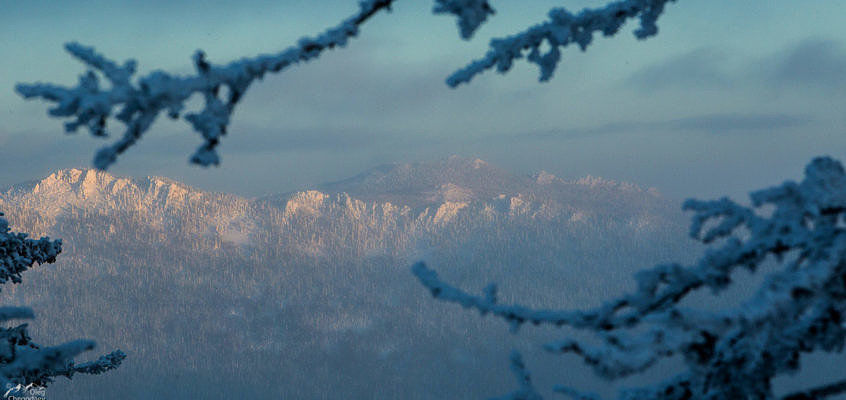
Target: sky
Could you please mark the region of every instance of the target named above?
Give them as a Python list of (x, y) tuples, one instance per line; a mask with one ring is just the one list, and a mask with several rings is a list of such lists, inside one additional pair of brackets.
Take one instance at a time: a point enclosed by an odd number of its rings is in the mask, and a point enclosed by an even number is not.
[[(803, 168), (817, 154), (843, 158), (846, 145), (846, 24), (842, 24), (846, 0), (785, 0), (680, 0), (669, 5), (659, 22), (660, 34), (646, 41), (636, 40), (631, 32), (638, 26), (632, 21), (614, 38), (598, 37), (587, 52), (568, 48), (551, 82), (539, 83), (536, 66), (519, 61), (508, 75), (489, 72), (454, 90), (443, 82), (450, 73), (485, 53), (490, 39), (512, 34), (545, 20), (549, 8), (564, 6), (571, 10), (604, 5), (604, 1), (491, 0), (497, 14), (469, 41), (461, 40), (453, 17), (431, 14), (432, 2), (399, 0), (391, 12), (375, 16), (347, 46), (253, 84), (236, 111), (228, 133), (219, 149), (223, 164), (208, 169), (190, 165), (187, 160), (201, 141), (185, 122), (160, 120), (137, 146), (123, 155), (109, 172), (125, 176), (168, 176), (201, 189), (255, 196), (307, 189), (324, 182), (343, 179), (380, 164), (436, 160), (453, 155), (481, 159), (521, 175), (544, 170), (568, 180), (589, 174), (655, 188), (673, 198), (714, 198), (728, 195), (741, 200), (751, 191), (801, 177)], [(95, 151), (106, 143), (85, 133), (64, 135), (61, 120), (46, 116), (47, 103), (23, 100), (13, 89), (16, 83), (47, 82), (72, 85), (85, 68), (63, 51), (63, 44), (73, 40), (93, 47), (115, 60), (137, 59), (140, 77), (158, 69), (173, 73), (190, 73), (193, 51), (203, 49), (212, 63), (225, 63), (240, 58), (279, 51), (342, 20), (358, 8), (353, 0), (131, 1), (94, 0), (73, 2), (33, 0), (24, 3), (0, 0), (0, 187), (41, 178), (60, 168), (89, 167)], [(111, 125), (115, 137), (122, 132), (116, 123)]]

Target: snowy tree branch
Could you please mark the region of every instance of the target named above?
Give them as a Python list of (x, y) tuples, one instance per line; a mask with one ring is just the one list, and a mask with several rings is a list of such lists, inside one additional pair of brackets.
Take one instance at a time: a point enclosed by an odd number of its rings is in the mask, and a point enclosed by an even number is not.
[[(360, 26), (381, 10), (389, 9), (395, 0), (362, 0), (357, 13), (315, 37), (303, 37), (296, 45), (275, 54), (241, 59), (225, 65), (212, 65), (201, 50), (192, 57), (196, 73), (189, 76), (178, 76), (157, 70), (133, 82), (137, 63), (131, 59), (120, 65), (91, 48), (72, 42), (65, 46), (67, 51), (90, 68), (73, 88), (44, 83), (16, 85), (16, 91), (26, 99), (39, 98), (56, 104), (47, 112), (52, 117), (69, 119), (64, 126), (66, 132), (73, 133), (83, 126), (94, 136), (107, 136), (107, 123), (114, 117), (126, 127), (121, 138), (97, 152), (92, 164), (99, 169), (106, 169), (145, 134), (162, 112), (174, 119), (184, 118), (202, 137), (203, 143), (190, 158), (190, 162), (201, 166), (218, 165), (221, 161), (216, 149), (225, 134), (235, 107), (253, 82), (268, 73), (277, 73), (293, 65), (312, 60), (326, 50), (345, 46), (348, 40), (358, 35)], [(656, 21), (666, 3), (675, 0), (625, 0), (611, 3), (600, 9), (586, 9), (575, 15), (562, 8), (551, 9), (549, 21), (507, 38), (493, 40), (486, 56), (451, 75), (446, 81), (452, 87), (468, 82), (476, 75), (495, 66), (499, 72), (507, 72), (515, 60), (523, 57), (523, 50), (529, 50), (527, 60), (541, 67), (541, 82), (550, 79), (560, 59), (560, 48), (576, 42), (584, 51), (591, 42), (595, 31), (608, 36), (614, 35), (628, 19), (639, 18), (641, 26), (634, 34), (641, 39), (657, 34)], [(487, 0), (435, 0), (434, 14), (454, 14), (462, 37), (468, 39), (495, 12)], [(204, 101), (204, 107), (198, 112), (183, 113), (185, 104), (193, 95), (200, 95)], [(552, 47), (547, 53), (541, 54), (540, 48), (545, 41)]]
[(436, 4), (433, 10), (434, 14), (442, 14), (447, 13), (456, 15), (460, 34), (463, 39), (470, 39), (477, 29), (486, 21), (488, 16), (495, 14), (495, 10), (491, 6), (486, 0), (435, 0)]
[(513, 351), (510, 358), (511, 369), (518, 383), (519, 388), (513, 392), (503, 397), (489, 399), (492, 400), (543, 400), (542, 396), (536, 391), (532, 383), (530, 374), (519, 352)]
[(124, 352), (117, 350), (111, 353), (101, 356), (96, 360), (88, 362), (75, 366), (73, 364), (69, 365), (68, 371), (66, 375), (70, 376), (74, 373), (95, 374), (93, 375), (101, 374), (114, 369), (118, 367), (127, 356)]
[[(74, 366), (73, 358), (80, 353), (94, 348), (95, 342), (88, 340), (79, 340), (52, 347), (43, 347), (32, 342), (26, 331), (27, 323), (10, 328), (0, 328), (0, 384), (34, 384), (43, 386), (52, 381), (54, 376), (64, 376), (71, 378), (74, 373), (99, 374), (118, 367), (127, 355), (119, 350), (101, 357), (96, 361)], [(21, 283), (21, 273), (36, 264), (53, 263), (61, 250), (61, 240), (53, 241), (45, 237), (38, 240), (28, 239), (27, 234), (11, 232), (8, 222), (0, 212), (0, 283), (12, 282)], [(0, 307), (0, 321), (8, 321), (14, 319), (33, 319), (34, 315), (31, 309), (22, 307)]]
[[(484, 57), (474, 61), (447, 77), (447, 84), (452, 87), (469, 82), (478, 74), (495, 67), (498, 72), (503, 73), (509, 71), (515, 60), (523, 58), (524, 51), (528, 51), (527, 61), (536, 64), (540, 69), (540, 81), (550, 80), (561, 57), (560, 49), (576, 43), (583, 51), (591, 44), (595, 33), (601, 33), (605, 36), (614, 36), (626, 21), (633, 18), (639, 18), (641, 27), (634, 32), (637, 39), (644, 39), (656, 35), (658, 31), (656, 21), (663, 11), (666, 4), (676, 0), (624, 0), (611, 3), (599, 9), (586, 9), (574, 15), (565, 8), (554, 8), (549, 13), (549, 20), (512, 36), (491, 40), (490, 49)], [(463, 36), (465, 30), (475, 26), (470, 22), (461, 24)], [(549, 44), (549, 50), (543, 55), (540, 49), (544, 43)]]
[[(780, 186), (752, 193), (752, 209), (725, 199), (710, 201), (687, 201), (683, 207), (694, 212), (691, 237), (716, 246), (690, 267), (674, 264), (660, 265), (636, 274), (638, 290), (595, 309), (585, 311), (537, 310), (517, 305), (501, 305), (490, 290), (482, 296), (471, 295), (442, 281), (435, 271), (420, 262), (412, 268), (413, 272), (434, 297), (503, 318), (515, 329), (524, 323), (566, 325), (594, 332), (600, 344), (592, 345), (569, 339), (547, 344), (545, 350), (555, 353), (570, 353), (579, 356), (603, 378), (616, 379), (645, 371), (662, 358), (681, 354), (689, 369), (661, 385), (624, 392), (627, 399), (728, 398), (772, 398), (771, 381), (775, 376), (798, 370), (800, 354), (814, 351), (841, 352), (846, 342), (846, 217), (846, 175), (841, 163), (829, 158), (817, 158), (808, 165), (802, 183), (786, 182)], [(769, 274), (759, 288), (741, 307), (717, 312), (684, 308), (678, 304), (688, 294), (705, 287), (717, 294), (732, 284), (732, 273), (740, 267), (753, 272), (769, 258), (782, 262), (782, 268)], [(827, 393), (841, 390), (838, 383), (808, 393)], [(571, 389), (557, 388), (578, 398), (594, 398)], [(769, 217), (759, 210), (765, 204), (774, 208)]]
[(841, 381), (796, 393), (791, 394), (783, 397), (782, 400), (812, 400), (834, 396), (842, 393), (846, 393), (846, 380), (841, 380)]
[[(51, 116), (71, 119), (65, 125), (66, 132), (71, 133), (84, 126), (95, 136), (105, 136), (107, 120), (113, 116), (126, 126), (123, 136), (116, 142), (101, 149), (94, 158), (94, 167), (104, 170), (116, 161), (117, 157), (138, 141), (163, 111), (176, 120), (180, 117), (186, 101), (195, 94), (201, 95), (206, 103), (200, 112), (184, 114), (184, 118), (203, 138), (204, 142), (190, 159), (192, 163), (206, 166), (219, 164), (219, 158), (215, 149), (226, 132), (233, 110), (251, 84), (269, 72), (276, 73), (290, 66), (316, 58), (325, 50), (344, 46), (350, 38), (357, 36), (361, 24), (383, 9), (389, 9), (394, 0), (366, 0), (361, 2), (359, 12), (314, 38), (303, 37), (297, 45), (276, 54), (243, 59), (221, 66), (210, 64), (201, 50), (192, 57), (197, 73), (190, 76), (176, 76), (160, 71), (156, 71), (138, 80), (137, 85), (130, 81), (136, 70), (135, 60), (129, 60), (121, 66), (88, 47), (75, 43), (66, 44), (66, 50), (94, 70), (82, 75), (77, 86), (68, 88), (50, 84), (18, 84), (15, 89), (25, 98), (40, 98), (57, 104), (48, 112)], [(108, 88), (101, 87), (98, 75), (93, 71), (98, 71), (110, 84)], [(227, 88), (226, 98), (221, 98), (220, 88)], [(119, 112), (113, 115), (113, 110), (118, 108)]]
[(28, 239), (28, 234), (11, 232), (7, 219), (3, 218), (4, 214), (0, 211), (0, 285), (9, 281), (16, 283), (21, 283), (21, 273), (35, 264), (52, 263), (61, 251), (61, 240), (52, 241), (47, 238), (42, 238), (38, 240)]

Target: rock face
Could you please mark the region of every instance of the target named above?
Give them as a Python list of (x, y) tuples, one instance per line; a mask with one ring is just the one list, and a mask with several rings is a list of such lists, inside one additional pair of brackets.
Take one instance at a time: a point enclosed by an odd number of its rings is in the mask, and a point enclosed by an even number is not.
[(545, 172), (532, 176), (515, 176), (483, 161), (452, 158), (436, 162), (380, 166), (344, 181), (322, 185), (313, 190), (254, 199), (201, 191), (166, 178), (123, 178), (92, 170), (65, 169), (34, 183), (17, 186), (0, 195), (0, 205), (15, 229), (64, 239), (65, 251), (57, 264), (30, 271), (23, 284), (0, 293), (4, 303), (31, 304), (40, 317), (32, 324), (37, 336), (74, 340), (82, 332), (106, 349), (118, 347), (130, 354), (125, 367), (106, 377), (56, 385), (50, 399), (73, 398), (482, 398), (508, 392), (512, 385), (505, 360), (514, 340), (498, 323), (437, 303), (415, 282), (408, 269), (414, 260), (425, 259), (452, 281), (470, 288), (480, 288), (490, 281), (499, 281), (503, 300), (550, 307), (595, 304), (610, 293), (629, 286), (632, 271), (656, 263), (690, 258), (692, 249), (678, 205), (634, 185), (590, 177), (568, 182)]

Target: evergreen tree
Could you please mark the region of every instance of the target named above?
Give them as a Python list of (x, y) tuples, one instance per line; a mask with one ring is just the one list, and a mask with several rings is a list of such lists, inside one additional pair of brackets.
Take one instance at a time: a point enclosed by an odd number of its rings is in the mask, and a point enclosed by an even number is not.
[[(99, 374), (118, 367), (126, 356), (122, 351), (117, 350), (94, 361), (76, 365), (73, 360), (76, 355), (94, 348), (95, 342), (88, 340), (76, 340), (56, 346), (46, 347), (34, 343), (27, 332), (28, 324), (24, 323), (10, 328), (0, 328), (0, 383), (5, 397), (16, 394), (22, 395), (34, 385), (38, 387), (46, 386), (55, 376), (64, 376), (70, 379), (75, 373)], [(44, 237), (38, 240), (29, 239), (27, 234), (12, 232), (3, 213), (0, 213), (0, 283), (21, 283), (21, 273), (37, 264), (53, 263), (61, 252), (62, 242)], [(22, 307), (0, 307), (0, 321), (35, 318), (32, 309)]]

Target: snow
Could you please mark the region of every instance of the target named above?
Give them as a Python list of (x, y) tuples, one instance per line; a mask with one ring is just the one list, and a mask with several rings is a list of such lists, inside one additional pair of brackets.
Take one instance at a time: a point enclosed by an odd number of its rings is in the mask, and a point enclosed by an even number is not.
[(459, 211), (470, 204), (466, 202), (458, 202), (446, 201), (438, 208), (435, 214), (434, 219), (435, 224), (442, 224), (448, 222), (457, 216)]
[(321, 207), (326, 199), (330, 196), (315, 190), (308, 190), (308, 191), (296, 193), (287, 203), (284, 211), (286, 215), (293, 215), (300, 214), (312, 216), (319, 216)]
[[(600, 343), (596, 345), (569, 338), (547, 344), (545, 348), (548, 352), (576, 354), (600, 376), (610, 379), (619, 379), (643, 372), (664, 358), (681, 355), (688, 368), (670, 379), (652, 386), (622, 391), (620, 399), (680, 399), (773, 398), (771, 383), (776, 376), (797, 371), (799, 354), (817, 351), (840, 352), (846, 343), (846, 328), (842, 322), (846, 309), (846, 234), (842, 221), (846, 212), (846, 174), (842, 165), (831, 158), (822, 157), (813, 160), (806, 168), (805, 179), (752, 193), (752, 207), (745, 207), (727, 199), (711, 201), (688, 200), (683, 207), (693, 212), (690, 236), (713, 247), (693, 265), (663, 264), (637, 273), (638, 291), (607, 302), (597, 309), (580, 311), (532, 309), (518, 305), (500, 305), (490, 291), (481, 296), (471, 295), (441, 280), (435, 271), (422, 262), (415, 264), (411, 271), (434, 297), (506, 319), (515, 330), (527, 322), (571, 327), (592, 332)], [(719, 294), (732, 283), (732, 272), (741, 267), (754, 273), (759, 265), (773, 258), (780, 261), (782, 268), (767, 275), (756, 292), (741, 307), (717, 311), (684, 308), (678, 305), (688, 294), (703, 288)], [(522, 362), (515, 362), (521, 389), (505, 398), (528, 398), (534, 393)], [(819, 393), (843, 392), (846, 386), (840, 383), (804, 391), (805, 398), (817, 398)], [(554, 391), (581, 399), (600, 399), (560, 385)], [(789, 251), (798, 257), (784, 258)]]
[[(95, 342), (88, 340), (77, 340), (51, 347), (43, 347), (32, 342), (26, 331), (27, 323), (10, 328), (0, 328), (0, 387), (7, 387), (33, 384), (43, 386), (52, 381), (52, 377), (61, 376), (71, 377), (76, 373), (99, 374), (118, 367), (127, 355), (117, 350), (94, 361), (76, 366), (72, 361), (76, 355), (94, 348)], [(21, 283), (21, 273), (35, 265), (54, 262), (61, 251), (62, 244), (61, 240), (51, 240), (45, 237), (35, 240), (27, 238), (28, 234), (12, 232), (6, 219), (0, 212), (0, 283)], [(20, 307), (0, 307), (0, 321), (4, 322), (17, 319), (34, 319), (34, 314), (31, 309)], [(71, 171), (77, 180), (80, 176), (79, 171)]]
[[(447, 84), (452, 87), (469, 82), (477, 75), (489, 69), (495, 68), (500, 74), (510, 70), (515, 60), (525, 58), (529, 62), (537, 65), (540, 70), (540, 81), (546, 81), (551, 78), (561, 58), (561, 49), (575, 43), (584, 51), (591, 44), (595, 33), (601, 33), (605, 36), (614, 36), (628, 19), (636, 18), (640, 19), (640, 27), (634, 32), (637, 39), (644, 39), (655, 35), (658, 31), (656, 21), (663, 11), (666, 4), (676, 0), (624, 0), (610, 3), (600, 8), (583, 10), (576, 15), (564, 8), (554, 8), (549, 13), (549, 20), (508, 37), (491, 40), (489, 50), (485, 56), (470, 63), (447, 78)], [(479, 21), (480, 17), (472, 18), (463, 17), (468, 20), (462, 23), (462, 30)], [(546, 43), (550, 49), (542, 55), (541, 48)], [(475, 3), (470, 0), (461, 3)], [(460, 3), (457, 0), (449, 3)]]
[(458, 17), (457, 23), (459, 28), (461, 37), (465, 39), (470, 39), (475, 31), (484, 23), (489, 15), (493, 15), (495, 11), (490, 5), (487, 0), (435, 0), (436, 5), (433, 9), (434, 14), (445, 14), (443, 13), (453, 14)]

